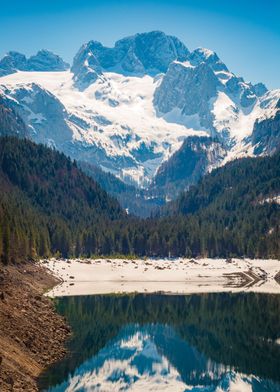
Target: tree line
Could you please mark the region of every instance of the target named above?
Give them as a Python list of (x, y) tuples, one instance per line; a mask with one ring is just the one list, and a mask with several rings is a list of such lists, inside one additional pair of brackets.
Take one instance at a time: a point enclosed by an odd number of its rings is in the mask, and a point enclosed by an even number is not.
[(254, 257), (280, 257), (280, 204), (264, 200), (280, 192), (279, 153), (271, 157), (254, 159), (250, 158), (236, 161), (214, 171), (202, 179), (200, 183), (155, 217), (146, 219), (128, 216), (115, 199), (107, 194), (99, 185), (80, 170), (77, 165), (63, 154), (42, 145), (37, 145), (29, 141), (11, 137), (1, 137), (0, 142), (0, 253), (2, 262), (6, 263), (54, 255), (65, 257), (85, 257), (119, 255), (145, 257), (195, 257), (199, 256), (220, 257), (245, 256)]

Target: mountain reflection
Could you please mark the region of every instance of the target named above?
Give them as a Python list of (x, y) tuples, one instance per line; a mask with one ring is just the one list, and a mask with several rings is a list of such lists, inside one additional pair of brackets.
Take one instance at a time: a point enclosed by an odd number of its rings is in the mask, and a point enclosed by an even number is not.
[(46, 371), (40, 379), (42, 390), (57, 391), (120, 391), (124, 390), (139, 391), (230, 391), (280, 391), (279, 381), (280, 345), (276, 342), (280, 334), (280, 296), (257, 294), (230, 294), (226, 293), (183, 296), (149, 295), (107, 295), (72, 297), (65, 297), (57, 300), (57, 306), (60, 313), (66, 316), (73, 330), (73, 336), (69, 344), (69, 356)]

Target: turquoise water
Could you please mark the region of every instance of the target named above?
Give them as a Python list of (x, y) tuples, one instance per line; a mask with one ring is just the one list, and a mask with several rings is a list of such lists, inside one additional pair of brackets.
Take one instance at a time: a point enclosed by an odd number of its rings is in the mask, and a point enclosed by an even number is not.
[(68, 345), (69, 354), (65, 359), (51, 367), (43, 374), (40, 380), (41, 390), (54, 392), (63, 391), (96, 391), (100, 392), (123, 391), (172, 391), (219, 392), (224, 391), (245, 392), (249, 391), (258, 392), (280, 391), (280, 296), (259, 294), (230, 294), (226, 293), (181, 296), (153, 295), (106, 295), (67, 297), (57, 299), (57, 310), (68, 319), (74, 333)]

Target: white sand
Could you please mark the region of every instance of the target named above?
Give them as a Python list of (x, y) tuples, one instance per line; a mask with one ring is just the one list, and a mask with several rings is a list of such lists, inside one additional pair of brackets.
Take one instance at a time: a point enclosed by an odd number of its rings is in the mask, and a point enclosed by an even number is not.
[[(91, 259), (85, 260), (59, 260), (51, 259), (40, 262), (62, 280), (62, 284), (58, 285), (47, 294), (52, 297), (59, 296), (135, 292), (148, 293), (157, 292), (190, 294), (190, 293), (238, 291), (250, 291), (268, 293), (280, 293), (280, 286), (274, 278), (280, 270), (280, 260), (266, 260), (232, 259), (231, 263), (223, 259), (181, 259), (169, 260), (165, 259), (159, 260), (145, 260), (105, 259), (95, 260)], [(226, 274), (235, 274), (230, 277)]]

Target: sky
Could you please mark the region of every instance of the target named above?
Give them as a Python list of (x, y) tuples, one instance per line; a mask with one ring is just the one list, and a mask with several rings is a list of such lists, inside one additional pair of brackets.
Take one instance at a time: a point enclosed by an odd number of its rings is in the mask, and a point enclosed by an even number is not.
[(30, 0), (0, 0), (0, 54), (1, 58), (8, 50), (17, 50), (29, 56), (44, 48), (55, 52), (71, 63), (74, 56), (82, 44), (92, 39), (97, 40), (108, 46), (113, 46), (116, 40), (132, 34), (154, 30), (160, 30), (168, 34), (174, 35), (181, 39), (190, 50), (200, 47), (205, 47), (214, 50), (233, 73), (244, 77), (246, 81), (257, 82), (262, 81), (270, 88), (280, 88), (280, 0), (149, 0)]

